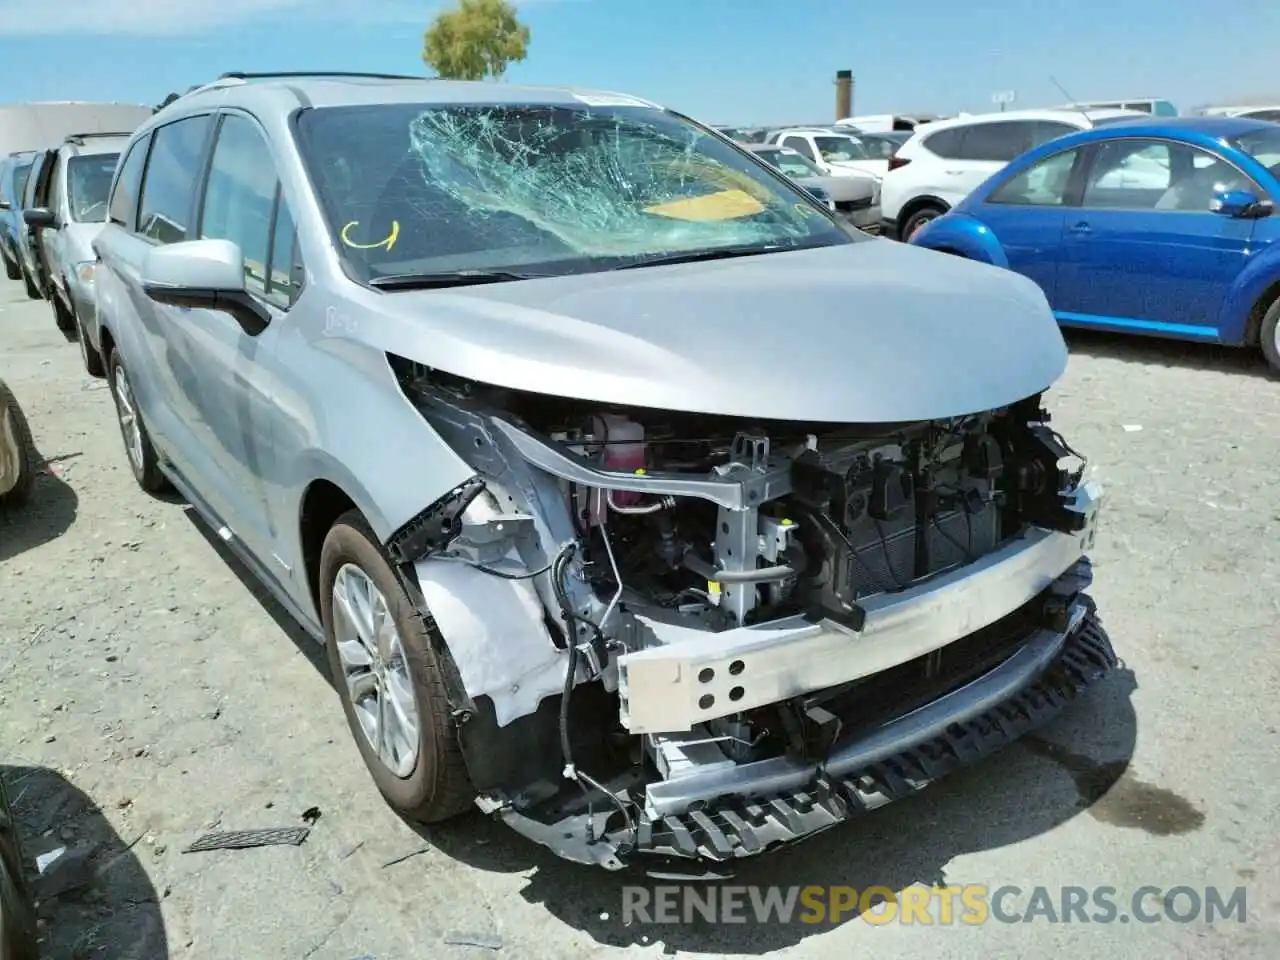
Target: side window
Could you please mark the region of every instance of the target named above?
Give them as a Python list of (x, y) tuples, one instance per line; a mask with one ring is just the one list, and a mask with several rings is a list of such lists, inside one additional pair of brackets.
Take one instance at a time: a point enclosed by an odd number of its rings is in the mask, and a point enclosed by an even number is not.
[(1034, 121), (998, 121), (973, 125), (968, 130), (963, 149), (963, 158), (975, 161), (1008, 162), (1031, 148), (1036, 125)]
[(1149, 101), (1138, 101), (1123, 104), (1123, 109), (1136, 111), (1151, 114), (1153, 111), (1153, 104)]
[(1161, 141), (1137, 140), (1113, 140), (1104, 142), (1098, 147), (1085, 186), (1082, 203), (1085, 207), (1099, 209), (1154, 210), (1173, 184), (1173, 144)]
[(277, 184), (273, 158), (266, 142), (254, 123), (241, 115), (224, 115), (215, 143), (202, 210), (199, 234), (200, 238), (232, 240), (240, 247), (244, 258), (247, 290), (260, 296), (265, 296), (270, 244), (271, 219)]
[(1064, 206), (1072, 171), (1081, 150), (1077, 148), (1052, 155), (1037, 162), (1006, 181), (987, 198), (986, 203), (1035, 206)]
[(244, 255), (247, 290), (281, 307), (289, 307), (295, 296), (295, 232), (291, 214), (284, 203), (268, 143), (254, 122), (240, 115), (230, 114), (222, 118), (213, 152), (208, 181), (202, 205), (198, 235), (206, 239), (227, 239), (237, 244)]
[(265, 297), (271, 303), (283, 309), (288, 308), (296, 300), (301, 284), (301, 267), (295, 226), (282, 194), (278, 192), (276, 200), (276, 218), (273, 230)]
[(108, 219), (132, 231), (135, 227), (135, 218), (139, 191), (151, 137), (147, 135), (134, 143), (119, 168), (109, 202)]
[(204, 149), (212, 118), (205, 115), (182, 119), (158, 128), (153, 132), (151, 149), (141, 190), (138, 231), (143, 236), (163, 244), (186, 240), (204, 155)]
[(1032, 146), (1039, 146), (1050, 141), (1079, 131), (1077, 127), (1065, 123), (1054, 121), (1036, 121)]
[(796, 135), (791, 135), (783, 138), (781, 142), (781, 146), (786, 146), (794, 149), (802, 155), (811, 160), (815, 159), (815, 154), (807, 138)]
[(960, 159), (963, 155), (968, 127), (954, 127), (949, 129), (938, 131), (924, 138), (922, 143), (930, 152), (943, 159)]

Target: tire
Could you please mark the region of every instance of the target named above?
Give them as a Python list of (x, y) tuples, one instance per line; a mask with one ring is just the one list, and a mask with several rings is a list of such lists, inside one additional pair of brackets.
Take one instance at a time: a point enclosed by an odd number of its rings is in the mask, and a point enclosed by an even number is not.
[(9, 490), (0, 493), (0, 508), (18, 507), (28, 501), (41, 465), (41, 460), (24, 413), (7, 385), (0, 380), (0, 444), (5, 447), (6, 453), (14, 456), (17, 464), (17, 478)]
[(914, 211), (910, 217), (903, 224), (900, 234), (900, 240), (909, 241), (913, 234), (928, 222), (941, 216), (946, 212), (936, 205), (928, 205)]
[(108, 362), (110, 387), (128, 463), (138, 485), (146, 492), (156, 494), (166, 490), (169, 485), (167, 479), (160, 470), (158, 457), (137, 406), (137, 402), (118, 350), (112, 352)]
[(98, 378), (104, 377), (106, 372), (103, 358), (100, 352), (92, 345), (82, 321), (77, 313), (73, 313), (75, 329), (84, 368), (89, 375)]
[(29, 273), (26, 271), (25, 267), (20, 267), (21, 278), (24, 283), (27, 296), (31, 299), (36, 300), (43, 299), (43, 295), (35, 284)]
[(0, 786), (0, 955), (9, 960), (38, 960), (38, 938), (33, 894), (25, 874), (26, 860), (17, 823), (6, 791)]
[(6, 275), (9, 280), (17, 280), (22, 279), (22, 273), (20, 268), (17, 263), (8, 256), (6, 251), (3, 256), (5, 271)]
[(1272, 374), (1280, 377), (1280, 298), (1277, 298), (1270, 306), (1264, 315), (1259, 332), (1259, 346)]
[[(322, 545), (319, 574), (321, 613), (330, 668), (353, 736), (370, 773), (389, 806), (407, 819), (434, 824), (471, 810), (474, 798), (448, 702), (435, 624), (414, 603), (360, 512), (351, 510), (336, 521)], [(367, 646), (357, 642), (354, 626), (335, 601), (335, 583), (344, 594), (346, 585), (357, 589), (371, 585), (384, 602), (374, 595), (372, 607), (388, 610), (396, 638), (381, 635), (378, 658), (367, 657)], [(413, 745), (415, 754), (402, 749), (385, 761), (372, 741), (380, 727), (368, 733), (362, 716), (374, 706), (364, 694), (391, 710), (397, 697), (416, 721), (416, 735), (397, 723), (403, 748)], [(353, 669), (347, 650), (357, 650), (372, 663), (370, 669)], [(362, 677), (369, 688), (354, 702), (350, 677)], [(397, 771), (391, 764), (397, 759), (404, 765)]]
[(63, 303), (56, 290), (51, 283), (49, 298), (54, 315), (55, 322), (58, 329), (64, 333), (70, 333), (76, 329), (76, 322), (74, 314)]

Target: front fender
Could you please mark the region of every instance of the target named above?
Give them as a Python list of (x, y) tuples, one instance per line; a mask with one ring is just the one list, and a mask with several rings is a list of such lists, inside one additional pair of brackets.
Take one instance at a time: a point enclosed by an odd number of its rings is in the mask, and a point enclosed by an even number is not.
[(1280, 280), (1280, 243), (1272, 243), (1251, 258), (1246, 266), (1236, 278), (1224, 298), (1218, 321), (1219, 340), (1226, 344), (1243, 345), (1250, 332), (1248, 328), (1250, 317), (1254, 307), (1267, 289)]
[[(331, 340), (306, 354), (312, 361), (305, 371), (281, 371), (281, 405), (293, 414), (285, 417), (291, 436), (279, 437), (278, 448), (295, 450), (295, 455), (279, 459), (287, 468), (286, 484), (299, 504), (308, 486), (318, 478), (330, 481), (349, 495), (382, 543), (421, 512), (472, 477), (475, 471), (452, 449), (401, 392), (386, 356), (358, 343)], [(303, 356), (301, 351), (282, 347), (282, 356)]]
[(953, 211), (928, 223), (917, 231), (907, 242), (930, 249), (959, 254), (967, 258), (1007, 269), (1009, 265), (1007, 258), (998, 240), (988, 226), (969, 214)]

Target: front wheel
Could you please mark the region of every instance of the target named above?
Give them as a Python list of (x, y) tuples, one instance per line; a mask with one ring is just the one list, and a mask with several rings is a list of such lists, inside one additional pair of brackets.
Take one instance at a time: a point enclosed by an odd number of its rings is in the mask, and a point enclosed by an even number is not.
[(169, 483), (159, 468), (158, 457), (142, 418), (140, 409), (119, 351), (115, 350), (111, 354), (109, 362), (110, 385), (129, 465), (136, 481), (143, 490), (154, 494), (165, 490)]
[(73, 319), (83, 365), (90, 376), (100, 378), (105, 375), (105, 366), (102, 355), (92, 344), (82, 321), (76, 312)]
[(76, 322), (74, 314), (63, 302), (56, 290), (51, 283), (49, 297), (52, 307), (57, 328), (64, 333), (70, 333), (76, 329)]
[(903, 241), (909, 241), (913, 235), (928, 223), (942, 215), (944, 211), (939, 208), (931, 206), (916, 211), (904, 223), (901, 234)]
[(23, 505), (29, 498), (41, 465), (40, 458), (26, 418), (15, 397), (4, 382), (0, 380), (0, 508)]
[(1260, 329), (1260, 344), (1261, 351), (1270, 368), (1272, 375), (1280, 376), (1280, 298), (1277, 298), (1268, 309), (1263, 318)]
[(22, 273), (16, 261), (10, 258), (6, 252), (2, 255), (4, 262), (5, 271), (6, 275), (9, 280), (18, 280), (22, 278)]
[(43, 299), (43, 295), (29, 274), (24, 267), (20, 269), (21, 277), (24, 283), (27, 296), (31, 299), (36, 300)]
[(321, 552), (319, 578), (322, 618), (330, 668), (351, 729), (365, 763), (379, 789), (392, 808), (409, 819), (432, 824), (458, 815), (472, 807), (474, 792), (467, 775), (450, 710), (436, 645), (435, 626), (411, 599), (368, 525), (357, 510), (341, 516), (326, 535)]

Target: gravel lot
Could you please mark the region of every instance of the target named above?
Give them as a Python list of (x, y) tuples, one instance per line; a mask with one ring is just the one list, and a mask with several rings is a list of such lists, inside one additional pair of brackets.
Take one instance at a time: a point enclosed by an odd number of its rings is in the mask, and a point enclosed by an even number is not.
[[(1037, 957), (1074, 951), (1135, 958), (1280, 956), (1280, 767), (1275, 700), (1280, 684), (1280, 507), (1274, 475), (1280, 460), (1280, 387), (1250, 355), (1174, 345), (1073, 336), (1070, 372), (1049, 399), (1059, 428), (1091, 459), (1111, 494), (1096, 562), (1096, 598), (1125, 666), (1034, 740), (858, 823), (749, 865), (737, 882), (791, 884), (962, 884), (1115, 886), (1122, 906), (1139, 885), (1248, 888), (1247, 923), (987, 924), (977, 927), (876, 926), (855, 918), (836, 926), (622, 925), (620, 878), (563, 863), (477, 815), (442, 829), (414, 831), (387, 810), (367, 777), (315, 652), (179, 503), (149, 499), (129, 476), (106, 385), (83, 374), (77, 350), (56, 331), (48, 304), (27, 301), (19, 284), (0, 285), (0, 369), (26, 410), (48, 468), (26, 513), (0, 521), (0, 749), (29, 845), (45, 835), (88, 850), (93, 883), (44, 906), (49, 957), (351, 958), (472, 957), (564, 958), (662, 955), (840, 957)], [(227, 830), (296, 825), (313, 806), (322, 814), (304, 846), (182, 854), (183, 847), (214, 823)], [(484, 934), (498, 950), (446, 943), (454, 934)]]

